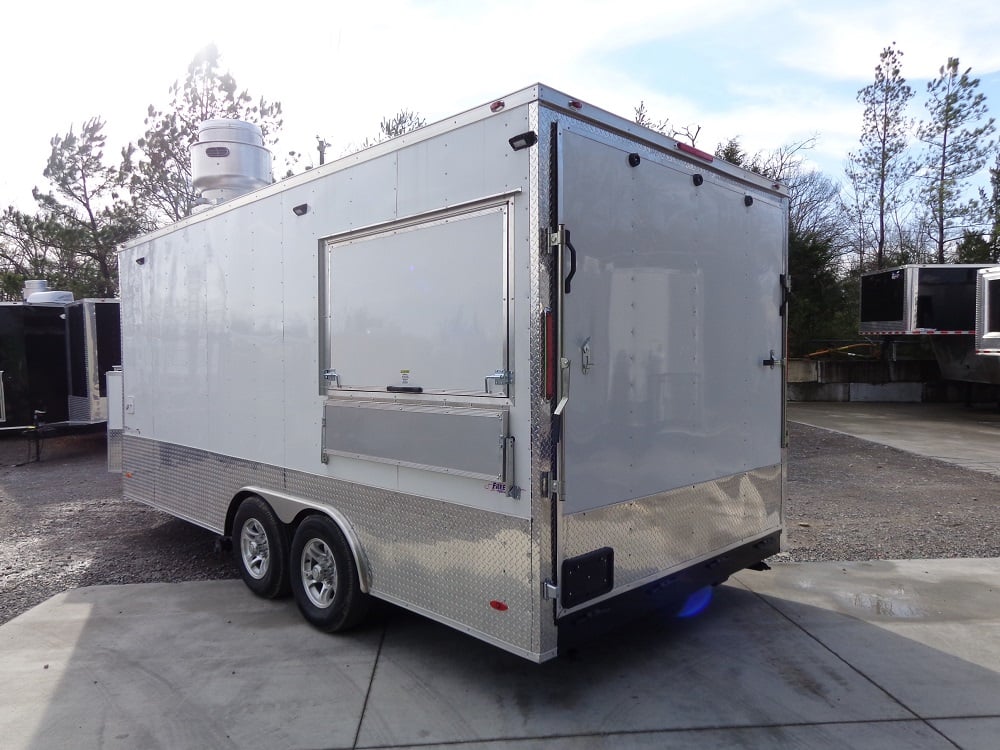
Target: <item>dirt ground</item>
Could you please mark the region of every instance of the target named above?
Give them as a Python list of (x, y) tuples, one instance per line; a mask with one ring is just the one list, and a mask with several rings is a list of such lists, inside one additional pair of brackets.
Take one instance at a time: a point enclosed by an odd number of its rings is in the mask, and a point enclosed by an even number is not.
[[(216, 550), (216, 535), (155, 510), (121, 499), (121, 477), (106, 472), (104, 434), (49, 438), (43, 442), (40, 462), (30, 462), (29, 445), (21, 438), (0, 439), (0, 624), (67, 588), (99, 584), (184, 581), (238, 577), (231, 554)], [(779, 559), (797, 561), (1000, 556), (1000, 478), (962, 468), (816, 428), (790, 423), (785, 551)]]

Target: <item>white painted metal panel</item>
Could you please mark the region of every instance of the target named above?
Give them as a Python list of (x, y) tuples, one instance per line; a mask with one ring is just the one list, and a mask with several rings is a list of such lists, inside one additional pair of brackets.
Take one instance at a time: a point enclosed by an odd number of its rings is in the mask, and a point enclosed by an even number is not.
[[(559, 140), (561, 201), (560, 220), (570, 230), (577, 257), (577, 272), (564, 302), (563, 355), (571, 361), (569, 397), (564, 424), (566, 513), (588, 510), (781, 463), (782, 370), (762, 366), (772, 350), (780, 360), (783, 351), (779, 276), (783, 271), (784, 214), (781, 205), (758, 190), (753, 205), (744, 206), (745, 188), (706, 169), (703, 185), (695, 186), (690, 172), (672, 167), (668, 159), (644, 158), (638, 167), (629, 167), (627, 151), (567, 130)], [(584, 368), (587, 346), (591, 364)]]
[(108, 410), (107, 429), (110, 431), (114, 430), (118, 431), (122, 430), (124, 425), (123, 418), (123, 406), (122, 373), (119, 369), (106, 374)]
[(414, 216), (456, 205), (478, 197), (496, 194), (522, 186), (527, 180), (527, 153), (513, 152), (507, 139), (528, 129), (527, 106), (454, 129), (435, 138), (404, 147), (396, 155), (399, 165), (396, 190), (398, 217)]
[[(329, 244), (327, 293), (329, 298), (330, 367), (338, 373), (340, 387), (379, 391), (398, 386), (422, 388), (424, 392), (485, 394), (487, 376), (507, 367), (506, 271), (508, 246), (507, 203), (497, 206), (333, 242)], [(505, 386), (491, 387), (491, 394), (506, 395)]]
[[(137, 412), (151, 411), (153, 432), (160, 439), (184, 445), (204, 446), (208, 443), (209, 427), (207, 416), (209, 412), (206, 313), (207, 272), (211, 265), (211, 257), (201, 257), (210, 250), (202, 231), (187, 230), (150, 245), (145, 254), (145, 262), (134, 271), (143, 281), (146, 294), (144, 316), (150, 354), (151, 375), (142, 394), (136, 394), (135, 408)], [(130, 374), (126, 373), (126, 399)]]
[(284, 462), (282, 437), (285, 411), (282, 389), (276, 387), (283, 375), (283, 283), (284, 269), (281, 232), (281, 201), (272, 199), (248, 205), (226, 215), (229, 220), (220, 230), (220, 236), (210, 236), (206, 259), (210, 276), (207, 293), (207, 355), (210, 362), (211, 444), (214, 451), (276, 463)]

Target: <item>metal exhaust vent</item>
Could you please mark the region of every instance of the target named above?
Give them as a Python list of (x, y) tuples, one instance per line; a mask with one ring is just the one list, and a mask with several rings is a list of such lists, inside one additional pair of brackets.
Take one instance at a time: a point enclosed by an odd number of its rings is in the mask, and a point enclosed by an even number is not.
[(269, 150), (264, 147), (262, 133), (259, 127), (251, 123), (233, 119), (214, 119), (205, 121), (199, 126), (198, 142), (191, 146), (192, 186), (201, 194), (204, 205), (215, 205), (273, 183), (271, 156)]

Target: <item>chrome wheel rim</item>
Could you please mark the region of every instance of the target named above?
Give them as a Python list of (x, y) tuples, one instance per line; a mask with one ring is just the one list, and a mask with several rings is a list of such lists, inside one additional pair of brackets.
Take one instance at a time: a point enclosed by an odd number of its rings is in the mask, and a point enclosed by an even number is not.
[(241, 555), (244, 567), (251, 577), (257, 580), (261, 579), (268, 573), (270, 553), (269, 545), (266, 533), (262, 525), (257, 519), (251, 518), (244, 523), (240, 534), (240, 545)]
[(331, 549), (322, 539), (313, 538), (306, 543), (301, 554), (300, 569), (304, 592), (311, 603), (318, 608), (325, 609), (332, 605), (336, 592), (336, 563)]

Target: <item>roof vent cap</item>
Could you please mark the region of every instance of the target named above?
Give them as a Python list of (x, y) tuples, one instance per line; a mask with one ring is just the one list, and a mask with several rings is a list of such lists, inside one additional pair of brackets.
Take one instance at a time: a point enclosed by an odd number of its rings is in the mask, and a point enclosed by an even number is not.
[(201, 193), (203, 203), (212, 205), (224, 202), (273, 183), (271, 153), (264, 145), (262, 132), (258, 126), (248, 122), (232, 119), (213, 119), (202, 122), (199, 128), (198, 141), (190, 147), (193, 188)]

